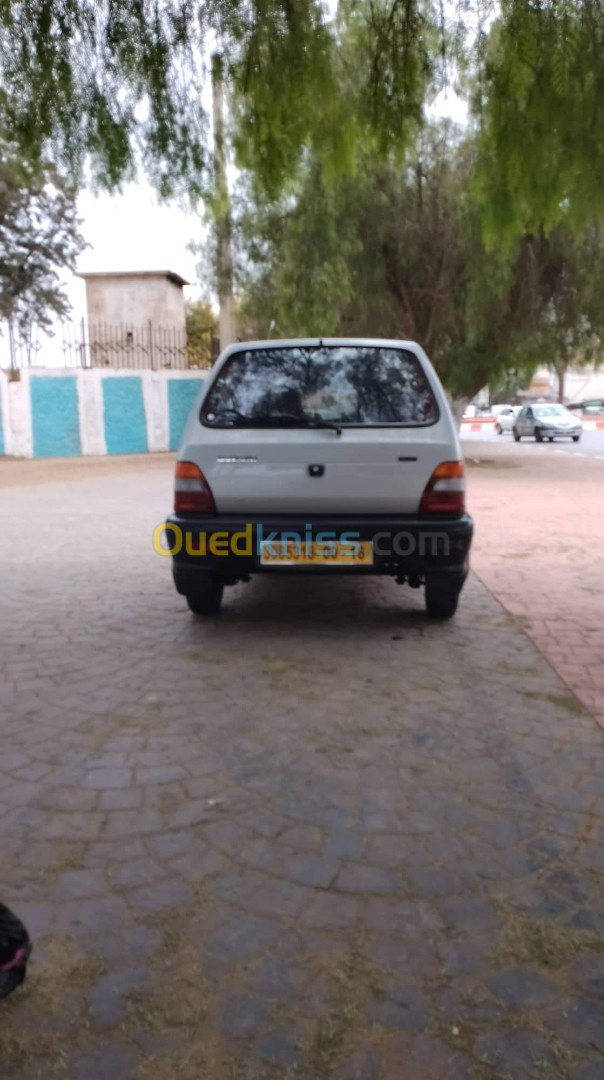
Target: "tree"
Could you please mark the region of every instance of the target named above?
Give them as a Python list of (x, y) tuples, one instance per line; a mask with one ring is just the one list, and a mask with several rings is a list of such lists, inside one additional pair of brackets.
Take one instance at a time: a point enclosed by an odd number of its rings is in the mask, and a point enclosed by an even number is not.
[(558, 376), (558, 401), (564, 401), (566, 372), (572, 367), (587, 363), (602, 355), (601, 340), (604, 333), (604, 313), (601, 302), (601, 282), (604, 275), (604, 227), (593, 225), (579, 233), (572, 232), (565, 226), (559, 225), (548, 237), (542, 232), (536, 237), (526, 237), (523, 243), (529, 254), (526, 264), (525, 286), (523, 291), (524, 321), (528, 329), (526, 348), (532, 351), (537, 361), (550, 367)]
[(217, 317), (210, 303), (205, 300), (198, 300), (187, 303), (185, 315), (186, 325), (187, 360), (189, 367), (210, 367), (212, 362), (212, 341), (217, 332), (218, 322)]
[(35, 171), (11, 155), (9, 147), (0, 142), (0, 317), (24, 326), (34, 321), (48, 327), (54, 316), (64, 316), (70, 307), (61, 290), (59, 270), (75, 270), (76, 258), (85, 245), (79, 233), (74, 190), (59, 176), (54, 166), (43, 162)]
[[(309, 146), (332, 161), (344, 157), (354, 142), (353, 129), (369, 124), (381, 144), (400, 141), (410, 115), (416, 118), (422, 103), (436, 23), (432, 0), (343, 0), (338, 21), (328, 19), (322, 0), (88, 0), (0, 0), (0, 119), (29, 160), (38, 162), (50, 146), (72, 176), (80, 178), (87, 156), (96, 182), (115, 187), (142, 161), (164, 194), (182, 186), (195, 197), (208, 192), (207, 118), (201, 101), (212, 51), (221, 55), (226, 77), (237, 92), (237, 147), (242, 160), (274, 194)], [(356, 79), (359, 91), (349, 103), (340, 92), (335, 60), (344, 29), (357, 40)]]
[(521, 233), (549, 232), (560, 222), (578, 230), (604, 215), (604, 1), (596, 0), (501, 0), (500, 16), (493, 25), (483, 53), (475, 89), (475, 109), (481, 125), (480, 191), (487, 235), (494, 244), (506, 237), (513, 246)]
[(248, 196), (238, 214), (239, 279), (244, 308), (261, 337), (273, 331), (277, 336), (347, 334), (414, 339), (424, 346), (453, 397), (469, 398), (510, 364), (535, 364), (534, 356), (523, 348), (522, 259), (487, 250), (482, 242), (480, 214), (470, 190), (476, 154), (474, 139), (465, 140), (449, 125), (436, 125), (421, 131), (407, 165), (366, 158), (363, 167), (337, 184), (324, 184), (319, 164), (311, 163), (302, 168), (297, 189), (271, 206)]

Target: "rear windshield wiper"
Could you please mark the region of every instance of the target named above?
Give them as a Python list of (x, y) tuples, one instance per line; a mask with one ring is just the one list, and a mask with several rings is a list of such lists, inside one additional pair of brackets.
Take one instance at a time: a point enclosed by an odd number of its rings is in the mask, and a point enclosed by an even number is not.
[(335, 421), (330, 421), (320, 417), (306, 417), (306, 424), (311, 427), (332, 429), (339, 437), (342, 433), (342, 426)]
[(304, 416), (287, 413), (273, 414), (263, 417), (253, 417), (247, 416), (234, 408), (228, 407), (219, 410), (215, 415), (217, 419), (224, 416), (231, 416), (242, 426), (254, 426), (259, 427), (282, 426), (286, 425), (295, 426), (321, 428), (327, 428), (335, 431), (337, 435), (341, 435), (342, 427), (336, 423), (328, 421), (321, 418)]

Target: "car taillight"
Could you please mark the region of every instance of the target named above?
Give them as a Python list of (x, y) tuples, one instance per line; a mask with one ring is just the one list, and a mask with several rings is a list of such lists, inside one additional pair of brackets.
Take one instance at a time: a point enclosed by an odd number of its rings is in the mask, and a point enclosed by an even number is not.
[(463, 461), (450, 461), (442, 463), (435, 468), (424, 490), (420, 504), (420, 513), (424, 514), (453, 513), (463, 513), (465, 509), (465, 482)]
[(213, 494), (201, 470), (196, 464), (184, 461), (176, 463), (174, 509), (175, 513), (187, 513), (214, 514), (216, 510)]

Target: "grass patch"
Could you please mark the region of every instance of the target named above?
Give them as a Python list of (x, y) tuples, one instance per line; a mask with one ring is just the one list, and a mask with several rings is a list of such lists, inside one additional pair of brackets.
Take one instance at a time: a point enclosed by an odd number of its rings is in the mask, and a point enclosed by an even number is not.
[(128, 1029), (141, 1028), (159, 1035), (175, 1035), (177, 1045), (169, 1052), (144, 1058), (137, 1071), (138, 1080), (190, 1080), (197, 1077), (207, 1080), (231, 1080), (233, 1075), (231, 1065), (224, 1054), (216, 1013), (216, 999), (204, 976), (198, 955), (179, 927), (169, 927), (157, 954), (157, 964), (155, 968), (156, 984), (150, 988), (132, 992), (127, 999)]
[(27, 1069), (29, 1074), (45, 1080), (64, 1080), (67, 1076), (67, 1055), (58, 1038), (52, 1035), (36, 1033), (26, 1034), (22, 1032), (2, 1029), (0, 1033), (0, 1075), (6, 1076), (9, 1071), (20, 1077)]
[(569, 692), (551, 692), (521, 691), (524, 697), (540, 701), (548, 701), (553, 704), (564, 708), (575, 715), (587, 716), (588, 714), (586, 709), (575, 695)]
[(57, 1015), (67, 995), (90, 988), (107, 971), (98, 956), (81, 952), (68, 940), (51, 939), (45, 946), (43, 964), (39, 970), (34, 969), (27, 977), (22, 990), (18, 991), (16, 996), (10, 999), (16, 1006), (19, 1001), (28, 1002), (35, 1006), (36, 1011), (51, 1016)]
[(604, 952), (604, 934), (589, 930), (566, 926), (556, 922), (531, 920), (507, 907), (503, 907), (502, 912), (504, 920), (497, 951), (498, 959), (507, 964), (511, 962), (528, 963), (555, 970), (565, 967), (578, 953), (591, 952)]
[(334, 969), (329, 973), (329, 1000), (325, 1015), (318, 1022), (310, 1052), (310, 1059), (313, 1075), (328, 1076), (340, 1063), (351, 1047), (363, 1026), (363, 1008), (372, 994), (379, 993), (382, 988), (381, 974), (365, 957), (360, 946), (357, 942)]
[[(72, 1036), (63, 1031), (59, 1013), (68, 1007), (73, 1014), (75, 995), (89, 988), (105, 971), (103, 964), (95, 955), (82, 953), (68, 940), (53, 939), (44, 947), (44, 958), (39, 970), (34, 969), (28, 976), (24, 984), (6, 1001), (2, 1002), (2, 1025), (0, 1029), (0, 1076), (4, 1076), (10, 1071), (19, 1076), (26, 1071), (45, 1080), (60, 1080), (67, 1075), (67, 1051), (73, 1044)], [(85, 1029), (85, 1021), (81, 1020), (81, 1030)]]

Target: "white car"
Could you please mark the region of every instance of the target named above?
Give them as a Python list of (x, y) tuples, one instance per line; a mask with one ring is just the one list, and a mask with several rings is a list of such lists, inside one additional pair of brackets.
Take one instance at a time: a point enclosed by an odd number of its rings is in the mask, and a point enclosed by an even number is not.
[(495, 429), (498, 434), (502, 434), (505, 432), (512, 432), (515, 419), (519, 412), (521, 407), (517, 406), (504, 405), (500, 407), (496, 415), (496, 422)]
[(425, 585), (426, 608), (431, 617), (448, 618), (454, 614), (466, 575), (473, 525), (465, 509), (464, 467), (457, 431), (441, 383), (421, 347), (413, 342), (375, 339), (307, 339), (238, 343), (222, 352), (187, 420), (176, 464), (174, 513), (165, 524), (176, 587), (196, 615), (216, 614), (220, 606), (224, 587), (258, 574), (383, 574), (414, 587)]

